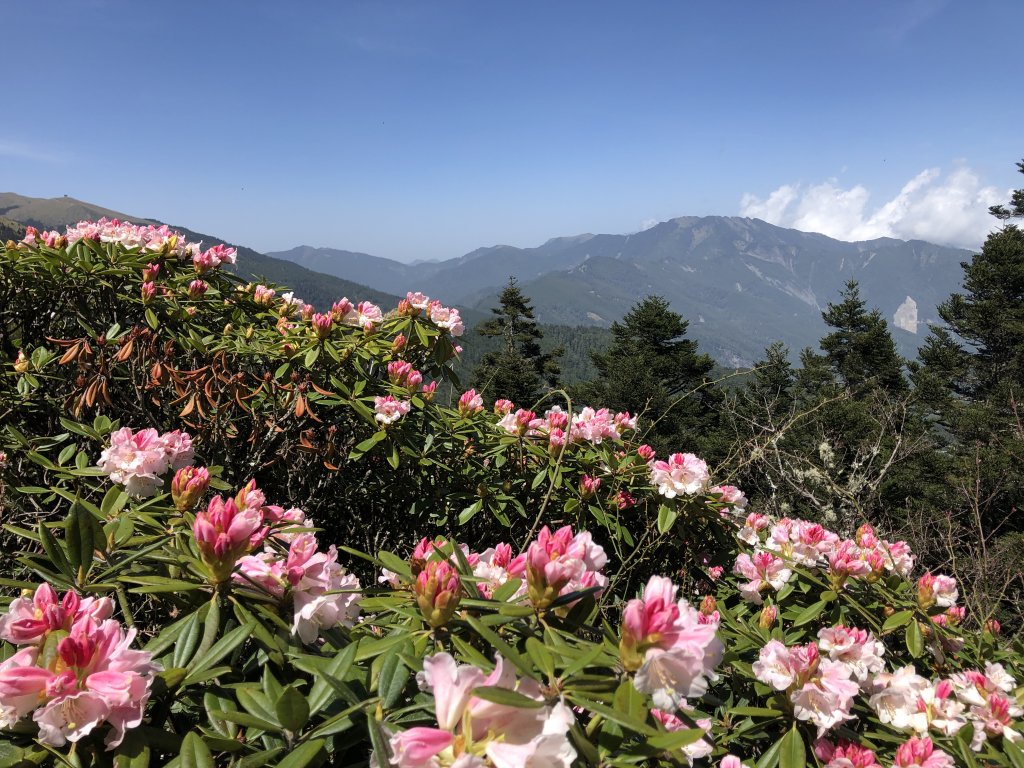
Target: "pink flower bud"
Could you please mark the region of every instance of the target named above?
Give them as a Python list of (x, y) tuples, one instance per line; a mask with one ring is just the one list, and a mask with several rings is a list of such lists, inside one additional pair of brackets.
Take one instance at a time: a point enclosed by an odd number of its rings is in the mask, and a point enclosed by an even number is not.
[(438, 382), (436, 381), (431, 381), (428, 385), (424, 386), (421, 392), (421, 397), (427, 402), (431, 402), (435, 395)]
[(581, 495), (584, 499), (592, 497), (598, 490), (601, 484), (601, 480), (598, 478), (594, 478), (588, 475), (584, 474), (581, 480)]
[(459, 413), (463, 418), (483, 410), (483, 400), (481, 396), (476, 393), (475, 389), (470, 389), (462, 394), (459, 399)]
[(189, 466), (179, 470), (172, 479), (171, 490), (172, 499), (177, 510), (183, 512), (193, 509), (209, 487), (210, 475), (206, 468)]
[(405, 335), (400, 332), (395, 338), (392, 343), (392, 353), (396, 354), (405, 348), (407, 341)]
[(159, 264), (155, 263), (149, 263), (142, 271), (142, 280), (145, 282), (153, 281), (159, 274), (161, 268)]
[(209, 286), (204, 280), (197, 279), (190, 282), (188, 290), (188, 296), (193, 299), (195, 299), (203, 295), (208, 290)]
[(513, 411), (515, 407), (512, 401), (505, 399), (497, 399), (494, 404), (494, 413), (500, 415), (505, 415)]
[(314, 313), (310, 319), (310, 322), (317, 339), (322, 340), (326, 339), (330, 336), (333, 323), (333, 317), (329, 314)]
[(637, 452), (640, 457), (646, 462), (651, 461), (655, 457), (656, 453), (652, 447), (646, 444), (643, 444), (638, 447)]
[(276, 293), (276, 291), (263, 285), (256, 285), (254, 291), (254, 301), (258, 304), (264, 306), (268, 306), (272, 303)]
[(14, 362), (13, 367), (16, 373), (22, 374), (28, 371), (30, 367), (30, 362), (23, 349), (20, 349)]
[(263, 516), (258, 508), (247, 507), (240, 510), (232, 499), (225, 502), (219, 495), (211, 499), (207, 511), (197, 513), (192, 529), (203, 562), (209, 567), (213, 584), (219, 584), (229, 579), (238, 559), (250, 550), (250, 537), (262, 526)]
[(455, 569), (446, 561), (431, 560), (426, 563), (413, 584), (413, 588), (417, 603), (425, 620), (434, 628), (442, 626), (448, 622), (454, 614), (461, 598), (461, 583)]
[(776, 621), (778, 613), (777, 608), (773, 605), (765, 605), (760, 613), (758, 623), (759, 627), (767, 629), (774, 625)]
[(141, 290), (141, 294), (143, 303), (147, 303), (152, 300), (156, 293), (156, 287), (154, 283), (150, 281), (142, 283)]

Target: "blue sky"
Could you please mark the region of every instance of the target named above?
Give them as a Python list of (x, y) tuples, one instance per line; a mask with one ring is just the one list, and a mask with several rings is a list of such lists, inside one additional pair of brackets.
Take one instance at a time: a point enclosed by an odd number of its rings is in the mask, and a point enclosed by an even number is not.
[(359, 250), (402, 260), (451, 257), (496, 242), (529, 247), (554, 236), (586, 232), (629, 232), (678, 215), (745, 214), (853, 240), (888, 234), (975, 246), (992, 225), (984, 210), (1020, 183), (1013, 164), (1024, 156), (1024, 102), (1018, 94), (1020, 6), (1018, 1), (610, 2), (263, 2), (259, 0), (6, 0), (4, 53), (8, 96), (0, 129), (0, 190), (47, 197), (66, 194), (139, 216), (151, 216), (268, 251), (306, 244)]

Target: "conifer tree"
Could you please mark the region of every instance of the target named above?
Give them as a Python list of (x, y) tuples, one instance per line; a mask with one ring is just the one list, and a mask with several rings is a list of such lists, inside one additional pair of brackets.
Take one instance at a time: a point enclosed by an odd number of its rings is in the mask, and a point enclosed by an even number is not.
[(635, 414), (644, 412), (647, 418), (656, 421), (648, 439), (659, 452), (703, 449), (705, 458), (715, 458), (720, 453), (717, 406), (721, 396), (709, 383), (707, 378), (714, 366), (712, 358), (699, 352), (697, 342), (686, 338), (688, 322), (670, 308), (663, 297), (649, 296), (636, 304), (621, 321), (612, 323), (613, 343), (606, 352), (590, 354), (599, 377), (577, 388), (576, 393), (582, 400)]
[(481, 336), (498, 338), (501, 344), (499, 349), (486, 353), (473, 373), (472, 385), (492, 402), (500, 398), (509, 399), (519, 407), (530, 408), (541, 395), (545, 386), (552, 387), (557, 385), (560, 373), (558, 361), (561, 350), (543, 353), (540, 344), (543, 334), (536, 321), (529, 298), (523, 294), (514, 277), (510, 276), (508, 284), (499, 295), (499, 306), (492, 308), (493, 317), (478, 326), (476, 330)]

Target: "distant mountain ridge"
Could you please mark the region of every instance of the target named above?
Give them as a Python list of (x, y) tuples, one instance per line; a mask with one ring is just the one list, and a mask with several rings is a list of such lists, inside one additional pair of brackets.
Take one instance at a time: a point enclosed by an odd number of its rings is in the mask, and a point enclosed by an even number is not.
[(516, 275), (542, 323), (607, 326), (623, 316), (638, 299), (650, 294), (662, 295), (691, 323), (690, 332), (720, 363), (749, 365), (771, 341), (782, 340), (794, 351), (816, 344), (825, 330), (820, 314), (849, 278), (859, 280), (863, 297), (887, 317), (903, 355), (914, 357), (930, 322), (937, 321), (936, 305), (961, 286), (961, 261), (969, 260), (972, 252), (920, 241), (904, 241), (888, 238), (851, 243), (816, 234), (779, 227), (757, 219), (711, 216), (675, 218), (638, 233), (623, 235), (591, 234), (554, 238), (533, 249), (502, 245), (479, 249), (454, 259), (410, 265), (379, 257), (305, 246), (271, 255), (332, 274), (346, 274), (376, 288), (397, 292), (419, 290), (482, 309), (495, 305), (497, 294), (510, 275)]

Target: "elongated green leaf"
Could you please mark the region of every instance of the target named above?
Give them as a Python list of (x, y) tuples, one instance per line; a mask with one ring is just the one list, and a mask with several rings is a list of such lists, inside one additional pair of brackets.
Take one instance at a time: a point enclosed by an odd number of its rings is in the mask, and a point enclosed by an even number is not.
[(315, 677), (315, 681), (309, 693), (308, 700), (311, 714), (316, 714), (333, 699), (334, 693), (331, 682), (342, 680), (348, 672), (355, 658), (359, 643), (351, 643), (340, 652), (327, 664), (320, 669)]
[(884, 621), (881, 632), (885, 633), (905, 625), (909, 622), (913, 614), (913, 610), (903, 610), (895, 613)]
[(46, 554), (55, 568), (70, 579), (74, 581), (75, 575), (75, 571), (72, 567), (65, 553), (64, 548), (60, 546), (50, 530), (43, 521), (38, 524), (38, 533), (41, 543)]
[(666, 505), (660, 505), (658, 513), (657, 528), (660, 533), (664, 534), (671, 530), (675, 523), (678, 517), (678, 510), (671, 508)]
[(555, 674), (554, 657), (545, 645), (532, 636), (527, 638), (526, 645), (527, 652), (536, 665), (543, 671), (550, 681), (555, 679)]
[(545, 702), (535, 700), (515, 691), (495, 686), (482, 686), (474, 689), (474, 695), (482, 699), (502, 705), (520, 708), (531, 709), (542, 708)]
[(192, 731), (187, 734), (182, 742), (180, 757), (181, 768), (214, 768), (213, 758), (209, 749), (198, 733)]
[(326, 739), (316, 739), (305, 742), (293, 750), (277, 764), (277, 768), (305, 768), (312, 765), (319, 765), (326, 757), (325, 747)]
[(402, 663), (397, 648), (388, 653), (382, 660), (377, 680), (377, 692), (381, 699), (384, 707), (390, 707), (397, 701), (411, 674), (408, 668)]
[(802, 736), (794, 724), (788, 732), (782, 737), (779, 752), (779, 768), (806, 768), (806, 751), (804, 741)]
[(792, 625), (795, 627), (801, 626), (818, 618), (825, 608), (827, 603), (823, 601), (819, 601), (803, 609), (794, 619)]
[(698, 728), (693, 729), (683, 729), (667, 733), (661, 733), (655, 736), (646, 738), (646, 744), (658, 750), (673, 751), (689, 745), (695, 743), (703, 737), (705, 732)]
[(1014, 768), (1024, 768), (1024, 751), (1016, 744), (1004, 738), (1002, 743), (1002, 747), (1010, 762)]
[(915, 619), (907, 627), (905, 634), (905, 641), (907, 649), (914, 658), (918, 658), (922, 656), (924, 652), (924, 643), (919, 624)]
[(253, 634), (255, 622), (237, 627), (225, 635), (212, 646), (208, 651), (193, 659), (188, 665), (189, 675), (185, 681), (186, 686), (192, 682), (191, 678), (218, 663), (234, 650)]
[(293, 733), (301, 731), (308, 721), (310, 713), (310, 707), (304, 696), (296, 689), (289, 685), (284, 688), (280, 697), (275, 703), (275, 710), (278, 720), (285, 729)]

